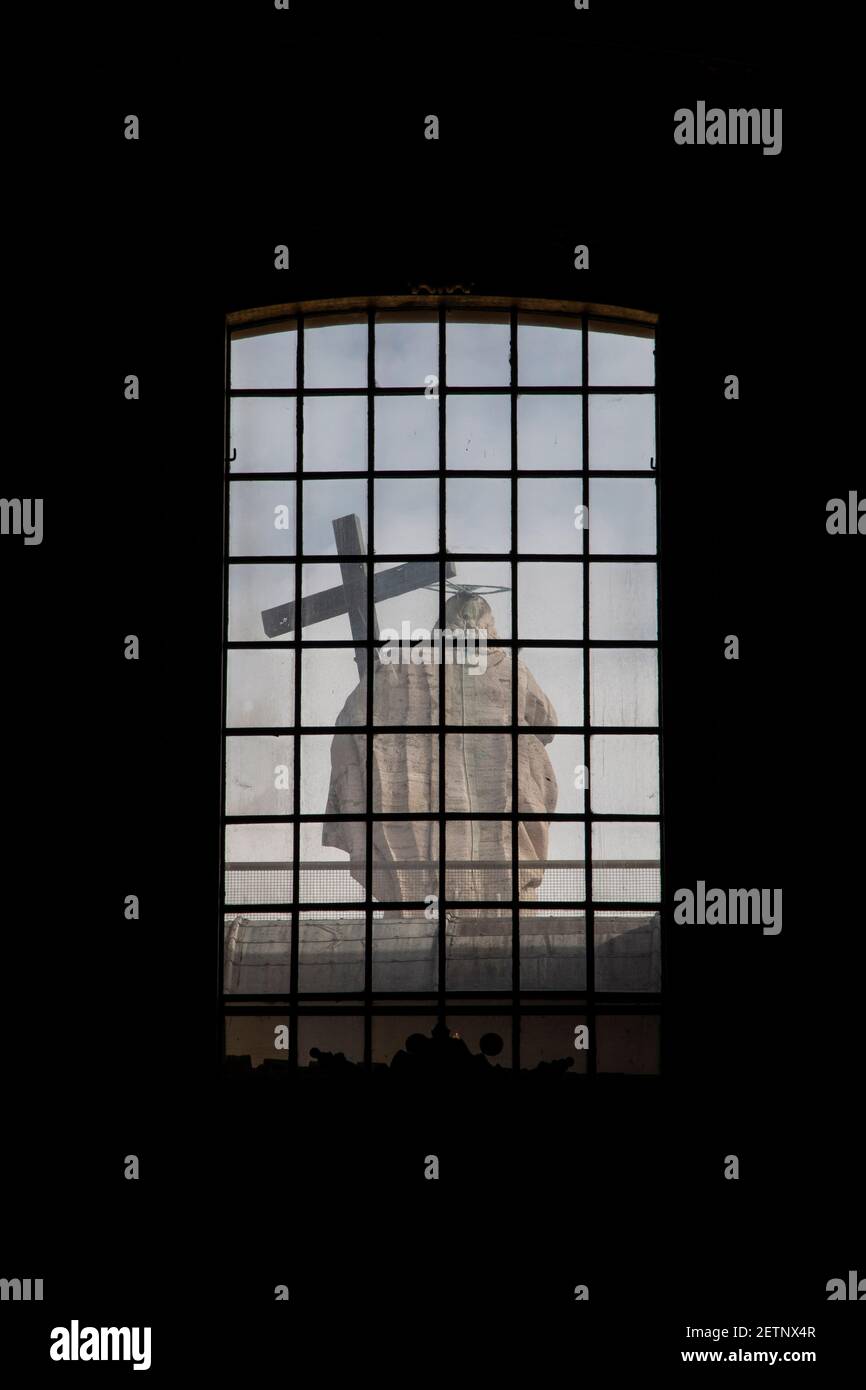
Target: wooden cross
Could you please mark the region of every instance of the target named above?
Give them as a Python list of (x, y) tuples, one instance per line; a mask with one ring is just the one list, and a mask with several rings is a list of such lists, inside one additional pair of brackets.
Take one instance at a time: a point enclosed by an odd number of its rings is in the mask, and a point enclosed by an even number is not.
[[(366, 549), (360, 519), (356, 514), (333, 520), (333, 525), (342, 578), (342, 584), (302, 598), (300, 612), (302, 629), (348, 612), (353, 640), (361, 644), (367, 640), (367, 563), (350, 557), (363, 555)], [(407, 562), (373, 576), (373, 639), (379, 640), (379, 627), (374, 603), (438, 583), (439, 579), (439, 561)], [(297, 603), (290, 602), (262, 611), (264, 632), (269, 638), (295, 631)], [(366, 669), (366, 652), (362, 648), (355, 656), (362, 677)], [(445, 565), (445, 576), (450, 579), (456, 572), (456, 564), (449, 560)]]

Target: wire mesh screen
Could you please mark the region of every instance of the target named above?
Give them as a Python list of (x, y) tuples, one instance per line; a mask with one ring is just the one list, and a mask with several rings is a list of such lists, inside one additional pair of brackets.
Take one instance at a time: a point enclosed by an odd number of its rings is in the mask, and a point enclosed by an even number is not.
[[(619, 859), (593, 861), (593, 895), (596, 902), (658, 903), (660, 895), (660, 861)], [(292, 864), (268, 862), (239, 862), (226, 864), (225, 896), (227, 905), (239, 907), (293, 902)], [(512, 890), (510, 865), (501, 861), (449, 861), (445, 862), (447, 899), (456, 902), (510, 900)], [(538, 864), (519, 866), (519, 897), (541, 903), (583, 902), (586, 896), (586, 866), (583, 860), (547, 861), (541, 883), (536, 886)], [(352, 876), (348, 863), (299, 863), (299, 902), (309, 904), (364, 902), (364, 887)], [(398, 865), (403, 901), (422, 904), (430, 891), (431, 864), (403, 861)], [(374, 898), (377, 873), (374, 863)]]

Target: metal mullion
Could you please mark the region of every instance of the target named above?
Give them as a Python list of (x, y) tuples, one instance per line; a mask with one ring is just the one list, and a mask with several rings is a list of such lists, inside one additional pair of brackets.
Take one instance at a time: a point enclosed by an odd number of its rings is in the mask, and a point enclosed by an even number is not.
[[(417, 733), (430, 734), (437, 727), (448, 734), (461, 732), (496, 735), (506, 738), (511, 731), (508, 725), (379, 725), (369, 726), (377, 734)], [(557, 725), (557, 734), (609, 734), (639, 736), (658, 735), (659, 726)], [(226, 727), (226, 737), (289, 736), (295, 732), (295, 725), (283, 726), (256, 726)], [(303, 725), (303, 734), (326, 736), (335, 732), (333, 726)], [(336, 732), (338, 736), (363, 733), (369, 731), (367, 725), (350, 725)], [(519, 727), (526, 733), (542, 732), (547, 726), (523, 724)]]
[[(520, 1016), (519, 1009), (521, 972), (519, 891), (519, 795), (518, 772), (519, 749), (518, 728), (519, 704), (518, 700), (519, 646), (512, 649), (511, 670), (511, 756), (512, 764), (511, 787), (511, 877), (512, 895), (511, 910), (512, 932), (512, 1075), (518, 1075), (520, 1070)], [(511, 445), (510, 470), (511, 553), (510, 564), (512, 595), (512, 629), (515, 639), (519, 639), (518, 572), (518, 475), (517, 385), (518, 381), (518, 315), (515, 307), (510, 313), (510, 354), (511, 376), (510, 405), (510, 441)]]
[[(454, 560), (489, 563), (496, 562), (507, 563), (513, 558), (510, 552), (469, 552), (451, 553), (447, 558)], [(657, 556), (644, 554), (607, 554), (593, 556), (593, 563), (636, 563), (657, 564)], [(266, 555), (245, 555), (229, 557), (229, 564), (291, 564), (294, 556), (270, 554)], [(560, 553), (528, 552), (521, 555), (521, 560), (534, 562), (579, 563), (574, 553)], [(407, 559), (405, 551), (391, 554), (378, 554), (374, 557), (377, 563), (404, 563)], [(304, 563), (317, 563), (334, 565), (339, 558), (334, 555), (305, 555)], [(439, 552), (412, 553), (411, 562), (432, 562), (440, 559)]]
[[(659, 803), (658, 807), (660, 896), (663, 905), (666, 900), (666, 844), (664, 802), (664, 724), (662, 638), (663, 619), (661, 563), (662, 545), (661, 518), (661, 491), (659, 397), (658, 391), (659, 365), (664, 372), (663, 353), (660, 359), (655, 349), (654, 423), (656, 498), (656, 542), (657, 566), (656, 573), (658, 658), (656, 671), (658, 696), (658, 757)], [(663, 908), (660, 912), (660, 995), (665, 996), (668, 965), (668, 936)], [(659, 1043), (660, 1071), (664, 1071), (667, 1043), (666, 1015), (664, 1009), (660, 1010)], [(658, 335), (654, 334), (654, 344), (658, 346)]]
[[(300, 894), (300, 802), (302, 679), (302, 654), (301, 647), (302, 627), (299, 622), (293, 635), (294, 665), (294, 719), (293, 750), (292, 889), (294, 904), (291, 915), (290, 991), (291, 995), (289, 1030), (289, 1068), (296, 1073), (298, 1068), (298, 1017), (300, 921), (297, 905)], [(303, 495), (304, 351), (304, 315), (297, 316), (296, 375), (298, 390), (298, 406), (296, 412), (296, 456), (297, 462), (295, 560), (295, 601), (300, 611), (303, 582)]]
[(373, 693), (378, 649), (373, 638), (375, 613), (373, 559), (375, 551), (374, 478), (375, 434), (374, 406), (375, 352), (375, 312), (371, 307), (367, 315), (368, 338), (367, 343), (367, 544), (366, 548), (367, 610), (365, 645), (365, 708), (366, 716), (365, 745), (366, 783), (365, 791), (366, 811), (365, 840), (365, 898), (364, 917), (365, 933), (364, 968), (364, 1066), (369, 1073), (372, 1069), (373, 935), (373, 910), (369, 904), (372, 896), (373, 830)]
[[(488, 646), (506, 648), (518, 645), (522, 647), (548, 647), (560, 649), (579, 649), (586, 645), (583, 639), (527, 638), (510, 638), (498, 637), (488, 642)], [(594, 648), (658, 648), (659, 642), (654, 639), (594, 639), (588, 644)], [(227, 642), (227, 649), (261, 649), (276, 650), (292, 648), (295, 639), (281, 641), (267, 640), (231, 640)], [(359, 645), (354, 639), (302, 639), (299, 644), (302, 649), (353, 648)], [(378, 645), (388, 645), (386, 640)], [(294, 560), (289, 562), (294, 565)]]
[(446, 687), (444, 655), (445, 597), (447, 490), (446, 467), (447, 463), (446, 432), (447, 363), (446, 354), (446, 308), (440, 304), (438, 314), (438, 374), (439, 380), (438, 399), (439, 521), (438, 550), (439, 572), (438, 617), (440, 652), (440, 664), (438, 682), (439, 699), (438, 766), (438, 851), (437, 944), (438, 948), (437, 991), (437, 1022), (445, 1023), (445, 1000), (447, 977), (447, 900), (445, 795), (446, 781), (446, 740), (444, 729), (446, 714)]
[(229, 552), (229, 462), (231, 430), (229, 393), (231, 378), (231, 331), (226, 323), (224, 341), (226, 393), (224, 405), (223, 495), (222, 638), (221, 705), (219, 759), (219, 780), (221, 801), (219, 835), (220, 847), (218, 899), (218, 976), (217, 980), (218, 1002), (218, 1037), (217, 1042), (218, 1060), (221, 1070), (225, 1061), (225, 1017), (221, 1006), (225, 993), (225, 890), (226, 824), (225, 820), (227, 763), (226, 750), (227, 692), (228, 674), (229, 580), (228, 556)]
[[(597, 1075), (597, 1045), (594, 994), (595, 987), (594, 916), (592, 889), (592, 835), (593, 819), (591, 805), (591, 735), (588, 731), (584, 737), (584, 754), (587, 773), (584, 793), (585, 921), (586, 985), (587, 1003), (586, 1012), (589, 1029), (589, 1048), (587, 1054), (587, 1075)], [(584, 723), (588, 725), (591, 714), (590, 639), (590, 588), (589, 437), (589, 389), (582, 396), (582, 442), (584, 526), (582, 541), (583, 571), (583, 677)], [(589, 384), (588, 318), (584, 312), (581, 317), (582, 382), (587, 389)]]

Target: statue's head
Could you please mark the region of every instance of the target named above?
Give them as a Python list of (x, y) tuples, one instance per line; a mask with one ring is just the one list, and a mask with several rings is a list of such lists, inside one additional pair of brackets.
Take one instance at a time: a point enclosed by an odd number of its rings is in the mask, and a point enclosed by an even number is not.
[(496, 637), (494, 616), (491, 607), (482, 595), (469, 592), (459, 592), (451, 595), (445, 606), (445, 625), (450, 630), (486, 630), (490, 637)]

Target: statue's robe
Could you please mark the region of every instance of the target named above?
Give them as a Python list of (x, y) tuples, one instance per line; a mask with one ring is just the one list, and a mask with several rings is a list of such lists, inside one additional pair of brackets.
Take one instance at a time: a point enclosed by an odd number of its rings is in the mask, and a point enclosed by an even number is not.
[[(374, 679), (374, 725), (430, 726), (430, 733), (385, 733), (375, 736), (372, 759), (372, 810), (394, 815), (393, 821), (372, 823), (372, 894), (378, 901), (421, 902), (431, 893), (440, 894), (436, 873), (439, 856), (439, 823), (409, 819), (415, 813), (439, 810), (438, 712), (440, 666), (433, 664), (377, 664)], [(510, 734), (447, 734), (444, 811), (510, 813), (512, 803), (512, 742)], [(449, 820), (446, 827), (447, 899), (503, 901), (511, 898), (511, 821)], [(558, 722), (553, 706), (523, 662), (517, 658), (517, 720), (520, 726), (536, 726), (536, 732), (518, 736), (518, 811), (549, 813), (555, 810), (558, 790), (554, 771), (545, 747), (552, 739)], [(511, 723), (511, 650), (487, 648), (485, 671), (455, 662), (445, 666), (446, 723), (463, 725), (503, 725)], [(348, 731), (333, 737), (327, 812), (366, 816), (366, 743), (363, 734)], [(517, 853), (520, 864), (520, 897), (532, 899), (543, 876), (548, 844), (547, 820), (518, 821)], [(357, 882), (364, 883), (365, 824), (360, 822), (326, 822), (323, 827), (323, 844), (345, 850), (350, 856), (350, 871)], [(350, 694), (335, 724), (338, 730), (365, 722), (366, 689), (363, 681)]]

